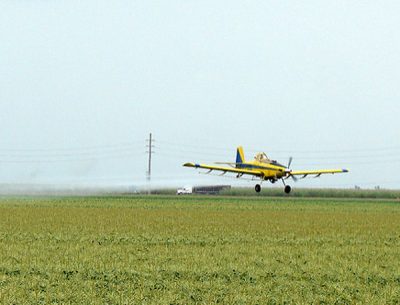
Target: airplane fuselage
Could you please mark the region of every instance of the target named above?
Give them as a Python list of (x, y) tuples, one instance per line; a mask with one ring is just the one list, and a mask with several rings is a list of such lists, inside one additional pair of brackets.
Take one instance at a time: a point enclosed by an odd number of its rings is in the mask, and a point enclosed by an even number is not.
[(276, 162), (270, 163), (261, 162), (256, 160), (255, 160), (253, 161), (252, 161), (241, 163), (236, 164), (236, 168), (251, 170), (253, 170), (258, 173), (259, 176), (264, 180), (270, 180), (274, 182), (277, 180), (287, 176), (288, 172), (287, 168), (284, 166)]

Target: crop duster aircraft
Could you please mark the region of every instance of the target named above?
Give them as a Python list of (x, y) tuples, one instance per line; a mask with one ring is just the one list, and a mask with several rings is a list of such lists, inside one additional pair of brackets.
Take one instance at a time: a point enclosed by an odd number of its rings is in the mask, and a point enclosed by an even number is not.
[[(333, 169), (311, 170), (291, 171), (290, 166), (292, 161), (292, 157), (289, 158), (289, 161), (287, 166), (281, 164), (274, 160), (270, 160), (265, 153), (257, 153), (253, 161), (245, 161), (243, 149), (240, 145), (237, 149), (236, 162), (218, 162), (212, 165), (193, 163), (186, 163), (182, 166), (204, 169), (208, 169), (208, 173), (215, 171), (222, 171), (222, 176), (228, 172), (235, 173), (237, 178), (240, 178), (244, 175), (248, 175), (260, 180), (260, 184), (255, 184), (255, 192), (261, 192), (261, 183), (264, 181), (270, 181), (272, 184), (282, 179), (285, 193), (289, 194), (291, 190), (291, 186), (285, 183), (286, 179), (291, 178), (295, 181), (297, 181), (297, 176), (301, 176), (301, 179), (313, 174), (315, 178), (324, 174), (347, 173), (348, 169)], [(227, 166), (218, 166), (221, 164)]]

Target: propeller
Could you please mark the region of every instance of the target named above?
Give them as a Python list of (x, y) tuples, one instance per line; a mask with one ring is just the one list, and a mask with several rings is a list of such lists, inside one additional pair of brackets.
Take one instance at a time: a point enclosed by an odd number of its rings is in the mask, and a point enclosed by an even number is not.
[(294, 157), (289, 157), (288, 165), (287, 168), (289, 169), (291, 165), (293, 158)]
[(290, 176), (296, 183), (298, 180), (299, 179), (295, 176), (291, 175), (291, 170), (290, 168), (293, 158), (294, 157), (290, 156), (288, 161), (288, 165), (287, 167), (288, 171), (287, 171), (289, 175), (288, 176), (286, 179), (288, 179)]

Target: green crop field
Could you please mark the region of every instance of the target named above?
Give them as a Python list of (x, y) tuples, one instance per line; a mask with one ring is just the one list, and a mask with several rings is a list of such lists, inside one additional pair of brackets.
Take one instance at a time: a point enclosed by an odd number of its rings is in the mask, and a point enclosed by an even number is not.
[(136, 196), (130, 197), (0, 198), (0, 304), (284, 304), (400, 304), (400, 205), (399, 201), (371, 200), (269, 198), (262, 197)]

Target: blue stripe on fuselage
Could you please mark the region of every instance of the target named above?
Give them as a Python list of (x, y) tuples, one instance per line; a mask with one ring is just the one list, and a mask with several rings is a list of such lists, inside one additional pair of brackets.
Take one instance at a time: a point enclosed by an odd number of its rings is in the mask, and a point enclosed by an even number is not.
[[(257, 169), (272, 170), (276, 170), (278, 171), (282, 169), (278, 168), (274, 168), (268, 166), (270, 165), (275, 166), (277, 166), (279, 167), (281, 165), (269, 164), (265, 166), (255, 165), (251, 164), (241, 163), (242, 164), (237, 164), (237, 168), (250, 169)], [(285, 168), (284, 166), (281, 167)]]

